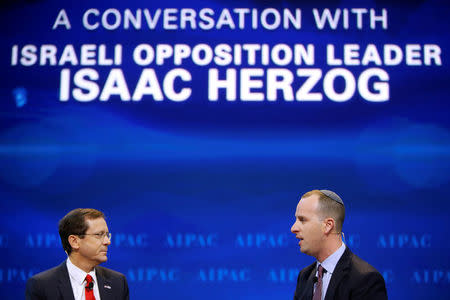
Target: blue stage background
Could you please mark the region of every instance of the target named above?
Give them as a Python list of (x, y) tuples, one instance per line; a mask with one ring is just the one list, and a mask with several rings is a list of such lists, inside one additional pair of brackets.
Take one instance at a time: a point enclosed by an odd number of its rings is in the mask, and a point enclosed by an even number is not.
[[(304, 192), (318, 188), (333, 189), (344, 199), (347, 211), (344, 229), (347, 246), (381, 272), (386, 280), (389, 299), (447, 299), (450, 294), (450, 229), (448, 192), (450, 188), (449, 51), (449, 3), (441, 1), (189, 1), (168, 0), (161, 3), (130, 1), (84, 1), (69, 4), (53, 1), (6, 1), (1, 5), (0, 26), (2, 45), (0, 52), (0, 299), (22, 299), (27, 278), (62, 262), (65, 258), (57, 231), (58, 220), (72, 208), (91, 207), (104, 211), (113, 236), (106, 266), (124, 273), (128, 278), (131, 299), (292, 299), (298, 272), (314, 260), (299, 251), (296, 238), (290, 231), (298, 199)], [(440, 46), (442, 65), (407, 66), (405, 61), (396, 66), (379, 66), (389, 73), (390, 97), (386, 102), (368, 102), (356, 93), (350, 100), (340, 103), (325, 98), (319, 102), (285, 101), (279, 91), (277, 101), (245, 102), (225, 100), (225, 92), (220, 91), (218, 101), (208, 101), (208, 68), (218, 68), (222, 77), (227, 67), (199, 66), (187, 61), (180, 66), (170, 63), (152, 67), (158, 76), (178, 67), (186, 69), (193, 75), (190, 84), (176, 82), (176, 90), (190, 85), (193, 94), (185, 102), (157, 101), (145, 96), (141, 101), (122, 102), (116, 95), (104, 102), (60, 101), (60, 71), (67, 67), (74, 73), (86, 66), (34, 66), (11, 65), (12, 46), (54, 44), (60, 52), (67, 43), (77, 48), (88, 43), (110, 47), (122, 43), (124, 58), (121, 67), (130, 86), (131, 95), (143, 68), (133, 63), (132, 51), (139, 44), (245, 44), (314, 44), (316, 48), (316, 68), (321, 68), (324, 74), (333, 67), (326, 64), (325, 45), (374, 44), (381, 50), (383, 44), (434, 44)], [(261, 11), (266, 8), (302, 10), (302, 28), (269, 30), (257, 28), (209, 30), (191, 29), (165, 30), (161, 27), (154, 29), (85, 30), (82, 25), (82, 16), (89, 8), (122, 10), (178, 8), (209, 8), (215, 11), (244, 7)], [(315, 29), (312, 9), (362, 8), (388, 11), (388, 29), (370, 29), (367, 17), (362, 29), (357, 29), (353, 18), (349, 29)], [(72, 29), (52, 28), (61, 9), (66, 9)], [(112, 66), (93, 66), (100, 74), (101, 88)], [(357, 75), (370, 66), (342, 66)], [(313, 67), (289, 65), (288, 70)], [(258, 68), (280, 67), (272, 64)], [(320, 83), (315, 92), (323, 91)], [(243, 65), (230, 68), (254, 67)]]

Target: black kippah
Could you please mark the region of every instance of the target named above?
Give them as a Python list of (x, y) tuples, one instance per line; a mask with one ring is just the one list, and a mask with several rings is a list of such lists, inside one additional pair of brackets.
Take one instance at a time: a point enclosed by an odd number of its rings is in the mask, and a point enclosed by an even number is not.
[(335, 192), (328, 190), (320, 190), (320, 192), (321, 192), (326, 195), (326, 196), (339, 203), (343, 205), (344, 205), (343, 201)]

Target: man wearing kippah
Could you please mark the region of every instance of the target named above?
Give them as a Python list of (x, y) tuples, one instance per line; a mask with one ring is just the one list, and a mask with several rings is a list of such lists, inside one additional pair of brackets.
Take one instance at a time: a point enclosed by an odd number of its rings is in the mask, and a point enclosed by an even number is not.
[(348, 247), (343, 243), (341, 235), (345, 214), (345, 208), (342, 199), (334, 192), (327, 190), (312, 190), (302, 196), (297, 206), (295, 214), (295, 222), (290, 229), (299, 241), (300, 251), (317, 259), (314, 263), (300, 271), (294, 296), (294, 300), (316, 300), (347, 299), (382, 300), (387, 299), (387, 294), (384, 279), (376, 269), (352, 253)]

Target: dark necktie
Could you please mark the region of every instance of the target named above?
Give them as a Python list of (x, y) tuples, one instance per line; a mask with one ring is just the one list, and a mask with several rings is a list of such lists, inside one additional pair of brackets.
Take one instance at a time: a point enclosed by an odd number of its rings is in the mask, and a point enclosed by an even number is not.
[(87, 274), (86, 278), (85, 295), (85, 299), (88, 300), (95, 300), (93, 289), (94, 283), (93, 284), (93, 279), (91, 275)]
[(324, 268), (321, 266), (323, 265), (319, 265), (318, 270), (318, 280), (316, 286), (314, 295), (312, 300), (321, 300), (322, 294), (322, 288), (323, 278)]

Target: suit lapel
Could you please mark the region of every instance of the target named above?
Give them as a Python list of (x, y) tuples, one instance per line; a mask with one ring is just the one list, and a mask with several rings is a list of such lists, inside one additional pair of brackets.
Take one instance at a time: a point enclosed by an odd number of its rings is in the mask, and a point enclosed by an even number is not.
[(314, 263), (309, 275), (308, 278), (306, 286), (306, 298), (304, 299), (312, 299), (313, 296), (314, 282), (316, 268), (316, 264), (318, 263)]
[(62, 299), (67, 300), (75, 300), (74, 297), (73, 290), (71, 284), (69, 275), (66, 264), (66, 260), (59, 266), (58, 271), (58, 280), (57, 287), (61, 295), (62, 295)]
[(106, 276), (105, 272), (100, 268), (96, 267), (96, 275), (98, 283), (98, 286), (100, 297), (103, 300), (112, 299), (113, 292), (112, 289), (112, 285), (111, 283)]
[(301, 292), (298, 293), (296, 298), (300, 300), (311, 300), (312, 298), (313, 293), (314, 281), (316, 262), (306, 268), (304, 272), (302, 272), (301, 277), (298, 284), (297, 289), (297, 290)]
[(346, 249), (341, 257), (338, 262), (331, 278), (326, 294), (325, 300), (330, 300), (335, 298), (334, 296), (336, 292), (336, 288), (340, 285), (339, 284), (348, 273), (349, 272), (352, 253), (347, 246)]

